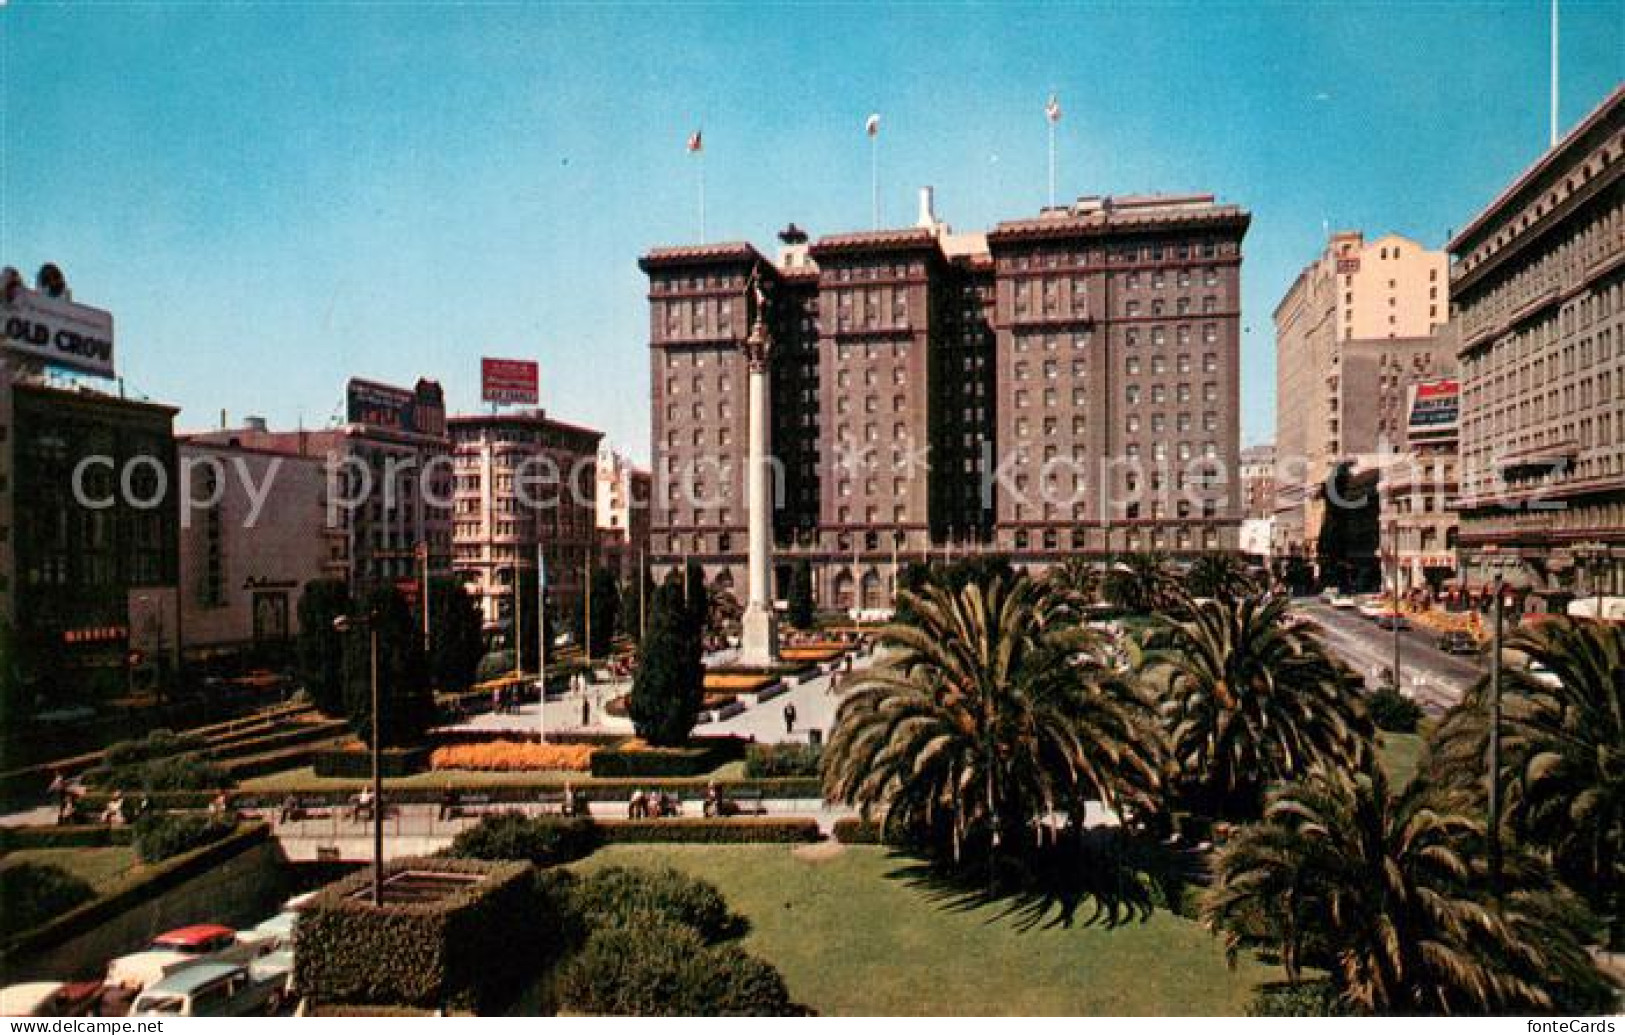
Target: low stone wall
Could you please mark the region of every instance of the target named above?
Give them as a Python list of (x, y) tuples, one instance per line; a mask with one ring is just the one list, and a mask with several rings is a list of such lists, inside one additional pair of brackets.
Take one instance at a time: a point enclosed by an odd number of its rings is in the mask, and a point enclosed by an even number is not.
[(72, 980), (101, 978), (109, 959), (143, 949), (156, 934), (193, 923), (216, 922), (238, 927), (254, 924), (275, 913), (286, 895), (287, 880), (282, 849), (274, 839), (266, 839), (79, 935), (35, 953), (19, 953), (6, 961), (4, 979), (7, 984), (33, 980)]

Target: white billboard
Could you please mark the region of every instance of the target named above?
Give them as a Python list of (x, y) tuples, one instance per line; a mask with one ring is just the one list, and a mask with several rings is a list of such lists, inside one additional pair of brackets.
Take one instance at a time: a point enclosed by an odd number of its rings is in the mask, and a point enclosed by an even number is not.
[(14, 270), (7, 268), (0, 276), (0, 347), (25, 359), (108, 378), (114, 377), (114, 345), (113, 318), (110, 312), (28, 288)]

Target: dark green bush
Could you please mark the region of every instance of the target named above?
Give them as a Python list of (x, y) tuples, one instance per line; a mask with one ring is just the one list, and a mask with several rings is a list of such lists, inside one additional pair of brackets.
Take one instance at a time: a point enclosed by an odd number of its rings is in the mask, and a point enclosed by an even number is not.
[[(368, 779), (371, 775), (371, 754), (369, 750), (350, 748), (319, 750), (312, 755), (314, 774), (319, 778)], [(403, 777), (424, 771), (428, 765), (430, 749), (426, 747), (386, 748), (380, 753), (380, 772), (385, 778)]]
[(684, 747), (656, 747), (640, 746), (630, 748), (598, 750), (592, 757), (591, 766), (592, 776), (600, 778), (652, 778), (697, 776), (711, 772), (720, 766), (739, 757), (743, 743), (730, 738), (696, 742)]
[(792, 1016), (801, 1012), (792, 1005), (785, 983), (774, 967), (732, 946), (710, 948), (696, 932), (684, 925), (649, 921), (635, 926), (619, 925), (595, 930), (580, 953), (570, 960), (560, 978), (561, 1003), (572, 1012), (604, 1016)]
[(224, 838), (234, 830), (234, 824), (205, 815), (157, 812), (141, 817), (134, 826), (134, 842), (137, 853), (143, 862), (150, 864), (162, 861)]
[(747, 750), (744, 771), (745, 776), (752, 779), (790, 777), (819, 777), (822, 773), (823, 745), (784, 743), (780, 744), (752, 744)]
[(82, 879), (55, 865), (23, 862), (0, 869), (0, 916), (4, 917), (6, 929), (12, 934), (28, 931), (95, 897), (95, 890)]
[(821, 834), (816, 820), (809, 818), (777, 818), (765, 817), (711, 818), (691, 817), (628, 821), (612, 820), (598, 825), (603, 840), (610, 843), (806, 843), (820, 840)]
[(176, 733), (167, 729), (155, 729), (143, 738), (117, 742), (108, 747), (104, 753), (103, 762), (107, 767), (116, 769), (163, 757), (199, 751), (207, 746), (207, 741), (201, 735), (194, 733)]
[(1368, 711), (1373, 722), (1379, 730), (1398, 733), (1415, 733), (1423, 714), (1421, 707), (1394, 689), (1385, 686), (1367, 696), (1366, 701)]
[(649, 869), (616, 867), (602, 869), (577, 883), (571, 892), (571, 908), (588, 930), (595, 931), (603, 927), (622, 926), (653, 917), (692, 928), (706, 943), (717, 943), (742, 933), (743, 921), (729, 910), (727, 903), (714, 885), (671, 868)]
[(95, 825), (36, 826), (0, 827), (0, 852), (46, 849), (102, 847), (132, 844), (133, 832), (129, 827), (115, 827), (99, 824)]
[(1260, 986), (1246, 1008), (1246, 1015), (1256, 1017), (1321, 1017), (1348, 1016), (1348, 1010), (1343, 1007), (1329, 981), (1315, 980), (1297, 984), (1275, 983)]
[(122, 765), (100, 767), (87, 771), (85, 778), (88, 784), (104, 788), (158, 792), (216, 789), (230, 785), (233, 781), (229, 772), (221, 766), (195, 755), (173, 755), (154, 758)]
[(884, 841), (880, 824), (854, 817), (837, 819), (832, 829), (835, 840), (843, 844), (880, 844)]
[(589, 818), (529, 817), (517, 811), (485, 816), (479, 823), (458, 833), (449, 849), (452, 857), (493, 861), (527, 861), (540, 866), (554, 866), (584, 858), (597, 848), (601, 840), (598, 826)]
[(558, 929), (539, 920), (536, 871), (527, 863), (495, 863), (458, 859), (399, 859), (386, 866), (391, 875), (404, 871), (480, 877), (434, 900), (372, 906), (365, 892), (371, 876), (366, 870), (331, 885), (301, 910), (296, 929), (297, 945), (294, 981), (299, 993), (321, 1003), (490, 1010), (502, 1008), (536, 973), (537, 963), (551, 954)]

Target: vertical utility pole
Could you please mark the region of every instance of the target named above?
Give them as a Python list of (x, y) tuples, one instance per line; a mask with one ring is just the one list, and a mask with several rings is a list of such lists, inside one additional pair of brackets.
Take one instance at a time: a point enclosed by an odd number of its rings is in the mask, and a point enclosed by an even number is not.
[(537, 598), (537, 614), (538, 628), (537, 639), (538, 661), (538, 708), (539, 736), (542, 743), (546, 742), (545, 700), (546, 696), (546, 645), (545, 607), (546, 577), (545, 558), (542, 544), (538, 541), (536, 549), (536, 558), (538, 575)]
[(590, 670), (592, 659), (591, 599), (592, 595), (593, 569), (591, 552), (589, 548), (584, 565), (584, 590), (583, 617), (584, 637), (583, 650)]
[(1390, 523), (1390, 535), (1393, 565), (1392, 583), (1393, 589), (1393, 684), (1395, 692), (1399, 692), (1402, 685), (1401, 674), (1401, 635), (1400, 582), (1399, 526), (1396, 521)]
[(423, 642), (426, 658), (431, 650), (430, 579), (430, 554), (427, 539), (419, 542), (419, 555), (421, 562)]
[(1493, 898), (1499, 900), (1502, 863), (1499, 827), (1502, 809), (1500, 779), (1501, 756), (1502, 654), (1503, 628), (1503, 592), (1502, 577), (1498, 575), (1494, 583), (1492, 649), (1490, 663), (1490, 681), (1489, 724), (1487, 754), (1488, 783), (1487, 835), (1490, 891)]
[(1559, 0), (1551, 0), (1550, 15), (1550, 114), (1549, 147), (1555, 148), (1559, 140), (1559, 68)]

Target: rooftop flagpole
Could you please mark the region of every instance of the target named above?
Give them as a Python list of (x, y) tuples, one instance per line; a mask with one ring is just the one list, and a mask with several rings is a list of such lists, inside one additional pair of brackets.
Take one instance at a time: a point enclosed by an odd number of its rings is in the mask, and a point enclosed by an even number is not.
[(880, 229), (880, 214), (878, 184), (878, 134), (880, 126), (880, 114), (874, 113), (869, 116), (865, 124), (865, 130), (870, 140), (871, 160), (871, 190), (872, 224), (873, 229)]
[(699, 229), (699, 244), (706, 244), (706, 209), (705, 196), (706, 192), (703, 141), (703, 128), (694, 131), (688, 138), (687, 151), (691, 154), (698, 156), (697, 176)]
[(1056, 199), (1056, 126), (1062, 114), (1057, 95), (1052, 92), (1045, 106), (1045, 113), (1048, 126), (1048, 206), (1054, 208)]
[(1559, 0), (1550, 0), (1550, 113), (1549, 146), (1555, 149), (1559, 140)]

